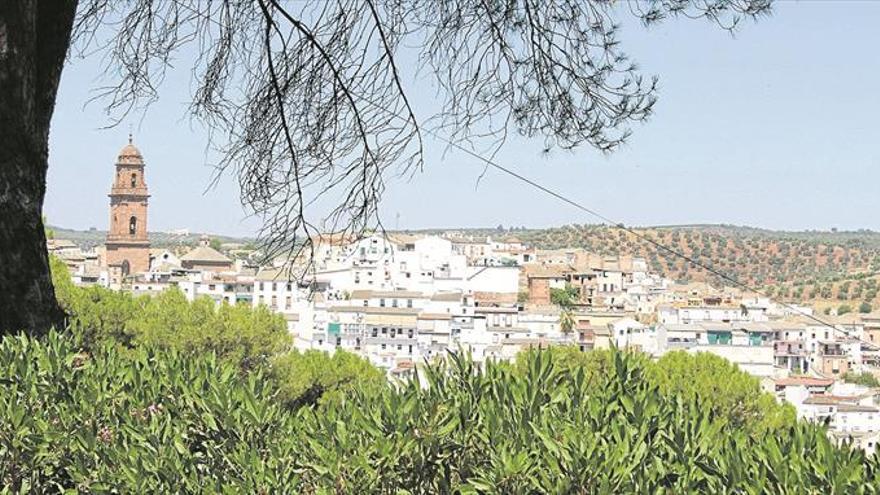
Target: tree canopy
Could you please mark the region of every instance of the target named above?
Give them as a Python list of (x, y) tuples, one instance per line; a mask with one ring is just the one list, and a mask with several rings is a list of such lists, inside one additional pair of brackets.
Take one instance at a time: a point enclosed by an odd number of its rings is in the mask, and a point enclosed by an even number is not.
[(66, 265), (53, 257), (51, 261), (54, 281), (61, 305), (69, 315), (69, 325), (87, 347), (92, 347), (104, 342), (111, 342), (129, 348), (139, 345), (147, 345), (178, 350), (195, 354), (213, 352), (220, 358), (234, 363), (244, 369), (250, 369), (267, 362), (272, 356), (291, 349), (292, 342), (283, 317), (262, 306), (253, 308), (249, 305), (230, 305), (224, 302), (218, 306), (211, 298), (203, 297), (191, 302), (179, 290), (170, 289), (153, 296), (136, 296), (99, 287), (77, 287), (72, 284)]
[(345, 395), (357, 390), (361, 391), (382, 386), (386, 380), (385, 374), (361, 357), (338, 349), (331, 357), (325, 352), (313, 350), (303, 352), (295, 351), (277, 356), (272, 363), (271, 374), (280, 386), (279, 398), (290, 407), (294, 409), (307, 405), (324, 404), (339, 400)]

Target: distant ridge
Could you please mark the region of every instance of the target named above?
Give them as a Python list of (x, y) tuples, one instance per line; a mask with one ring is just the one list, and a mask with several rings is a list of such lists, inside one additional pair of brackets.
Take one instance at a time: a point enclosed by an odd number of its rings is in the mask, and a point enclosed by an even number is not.
[[(108, 231), (95, 229), (82, 230), (69, 229), (49, 224), (48, 228), (54, 231), (56, 238), (70, 240), (85, 248), (94, 247), (103, 244)], [(161, 247), (179, 245), (195, 245), (204, 233), (192, 232), (184, 235), (165, 232), (147, 232), (152, 246)], [(254, 240), (246, 237), (238, 237), (209, 233), (208, 234), (212, 239), (216, 239), (223, 243), (247, 244)]]
[[(720, 224), (689, 224), (631, 228), (747, 284), (763, 287), (784, 301), (809, 303), (819, 301), (826, 305), (847, 304), (854, 307), (865, 301), (880, 309), (878, 290), (880, 286), (880, 233), (869, 230), (851, 231), (778, 231), (754, 227)], [(516, 239), (538, 248), (547, 249), (581, 248), (603, 255), (630, 255), (645, 258), (651, 270), (679, 282), (698, 281), (724, 285), (717, 277), (670, 255), (618, 228), (605, 225), (589, 224), (542, 228), (509, 227), (481, 228), (429, 228), (392, 231), (387, 233), (446, 234), (453, 233), (471, 238), (491, 237), (496, 240)], [(79, 231), (53, 226), (57, 238), (68, 239), (87, 248), (103, 244), (106, 232), (101, 230)], [(196, 244), (201, 234), (176, 235), (162, 232), (151, 232), (149, 237), (153, 246), (166, 247)], [(250, 238), (210, 234), (222, 243), (252, 243)]]

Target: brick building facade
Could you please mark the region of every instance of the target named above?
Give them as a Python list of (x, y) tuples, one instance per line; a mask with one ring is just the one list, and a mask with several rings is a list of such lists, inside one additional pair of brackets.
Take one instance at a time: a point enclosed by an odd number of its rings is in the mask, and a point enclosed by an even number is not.
[(149, 196), (144, 174), (144, 162), (141, 153), (132, 143), (129, 136), (129, 144), (122, 148), (117, 159), (115, 177), (110, 194), (110, 226), (105, 244), (106, 250), (106, 264), (110, 267), (118, 267), (124, 276), (129, 274), (148, 271), (150, 262), (149, 245), (147, 234), (147, 209)]

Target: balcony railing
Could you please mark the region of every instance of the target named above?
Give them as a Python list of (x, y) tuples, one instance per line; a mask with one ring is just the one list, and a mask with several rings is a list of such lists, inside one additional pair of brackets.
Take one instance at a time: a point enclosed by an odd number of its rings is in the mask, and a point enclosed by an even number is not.
[(805, 349), (792, 346), (774, 346), (774, 354), (777, 356), (802, 356), (806, 355)]

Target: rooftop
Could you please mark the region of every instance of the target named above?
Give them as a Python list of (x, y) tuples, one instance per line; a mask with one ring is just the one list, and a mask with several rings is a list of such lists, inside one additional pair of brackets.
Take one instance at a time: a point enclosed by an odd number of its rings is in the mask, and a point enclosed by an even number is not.
[(824, 378), (805, 376), (791, 376), (789, 377), (775, 380), (775, 384), (778, 386), (809, 386), (807, 387), (816, 386), (828, 387), (833, 384), (835, 380), (830, 378)]
[(208, 246), (198, 246), (181, 257), (181, 261), (218, 263), (231, 263), (233, 261), (218, 251)]

